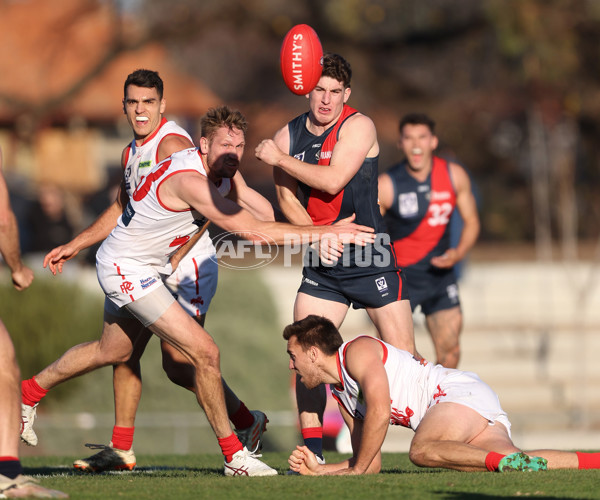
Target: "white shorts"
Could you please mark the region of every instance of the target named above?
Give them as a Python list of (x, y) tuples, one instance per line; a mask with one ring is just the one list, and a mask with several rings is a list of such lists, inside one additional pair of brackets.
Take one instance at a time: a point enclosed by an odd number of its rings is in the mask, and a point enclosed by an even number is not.
[[(205, 314), (216, 291), (218, 276), (218, 265), (215, 256), (203, 254), (194, 256), (186, 255), (180, 262), (176, 270), (169, 276), (161, 275), (153, 266), (135, 266), (113, 262), (111, 263), (98, 259), (96, 263), (98, 281), (107, 298), (119, 309), (147, 295), (160, 287), (165, 286), (189, 315), (196, 316)], [(105, 306), (105, 310), (115, 315), (114, 308)]]
[(502, 423), (506, 428), (510, 438), (511, 432), (511, 425), (506, 414), (501, 407), (497, 394), (473, 372), (465, 372), (458, 370), (452, 370), (439, 383), (433, 396), (429, 402), (429, 407), (444, 402), (451, 402), (463, 405), (472, 409), (489, 421), (490, 425), (494, 425), (496, 421)]
[(180, 262), (176, 270), (164, 280), (165, 284), (182, 307), (192, 316), (199, 316), (207, 313), (211, 300), (216, 292), (218, 279), (218, 267), (216, 255), (201, 255), (189, 256), (189, 253)]

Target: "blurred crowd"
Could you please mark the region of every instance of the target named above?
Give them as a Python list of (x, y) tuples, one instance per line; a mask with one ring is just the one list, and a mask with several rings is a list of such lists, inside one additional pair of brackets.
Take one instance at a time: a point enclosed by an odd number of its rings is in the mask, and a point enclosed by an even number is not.
[[(104, 186), (95, 192), (81, 195), (67, 190), (58, 185), (47, 183), (31, 184), (7, 176), (11, 203), (18, 221), (21, 250), (24, 256), (41, 258), (52, 249), (69, 241), (78, 233), (96, 219), (115, 199), (122, 173), (119, 168), (110, 168)], [(80, 265), (95, 265), (96, 245), (83, 252), (77, 259)]]

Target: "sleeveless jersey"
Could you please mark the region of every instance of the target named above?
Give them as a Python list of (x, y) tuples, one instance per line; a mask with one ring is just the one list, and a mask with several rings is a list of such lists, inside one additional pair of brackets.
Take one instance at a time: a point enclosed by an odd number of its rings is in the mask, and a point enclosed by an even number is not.
[[(303, 196), (303, 204), (315, 225), (329, 225), (356, 213), (355, 223), (374, 228), (375, 233), (385, 233), (385, 227), (378, 205), (378, 157), (366, 158), (357, 172), (341, 191), (334, 196), (299, 182), (299, 186)], [(304, 113), (288, 123), (290, 138), (289, 154), (305, 163), (322, 165), (324, 169), (329, 165), (334, 147), (339, 137), (339, 130), (349, 117), (358, 112), (345, 104), (342, 113), (338, 121), (319, 136), (312, 134), (306, 127), (308, 113)], [(358, 268), (355, 264), (361, 258), (356, 256), (356, 245), (346, 245), (348, 254), (345, 259), (341, 258), (336, 266), (326, 266), (330, 273), (343, 267)], [(391, 252), (390, 246), (384, 243), (384, 249), (380, 245), (364, 249), (365, 254), (380, 255), (381, 251)], [(395, 270), (395, 263), (392, 261), (390, 269)]]
[[(434, 365), (425, 361), (416, 360), (409, 352), (398, 349), (378, 339), (373, 339), (383, 344), (383, 361), (388, 380), (391, 400), (391, 408), (390, 425), (400, 425), (415, 430), (424, 416), (428, 408), (438, 399), (440, 390), (438, 386), (448, 373), (459, 371), (445, 368), (441, 365)], [(363, 420), (366, 414), (366, 407), (364, 398), (359, 385), (347, 372), (345, 364), (345, 351), (352, 341), (347, 341), (339, 349), (337, 355), (338, 372), (342, 384), (330, 386), (334, 398), (355, 418)]]
[[(181, 127), (173, 121), (168, 121), (163, 117), (159, 127), (148, 137), (144, 141), (141, 145), (137, 146), (134, 138), (127, 148), (126, 153), (126, 164), (124, 172), (125, 186), (127, 193), (130, 199), (132, 194), (139, 184), (142, 178), (146, 176), (158, 162), (158, 149), (163, 139), (169, 135), (175, 135), (185, 137), (193, 143), (191, 136)], [(189, 251), (187, 255), (211, 255), (216, 252), (208, 231), (205, 232)]]
[(394, 165), (387, 172), (392, 181), (394, 193), (392, 205), (386, 214), (385, 220), (394, 248), (398, 266), (403, 267), (416, 265), (428, 270), (431, 257), (441, 255), (450, 247), (449, 222), (456, 205), (456, 192), (451, 180), (448, 161), (434, 156), (432, 170), (425, 182), (420, 182), (407, 172), (406, 161)]
[(127, 194), (130, 198), (140, 181), (141, 177), (145, 176), (158, 162), (158, 149), (160, 144), (165, 137), (169, 135), (176, 135), (184, 137), (193, 142), (191, 138), (187, 132), (173, 121), (168, 121), (163, 117), (159, 127), (148, 137), (144, 141), (140, 146), (136, 145), (135, 138), (128, 146), (125, 153), (126, 164), (124, 170), (125, 186)]
[[(177, 211), (171, 210), (161, 203), (159, 189), (164, 180), (181, 172), (194, 171), (206, 176), (206, 172), (197, 148), (190, 148), (178, 152), (157, 165), (152, 170), (142, 177), (137, 188), (132, 194), (125, 211), (119, 219), (115, 228), (104, 242), (98, 251), (97, 258), (106, 261), (117, 260), (124, 265), (141, 266), (155, 266), (159, 272), (170, 274), (169, 258), (195, 234), (206, 221), (206, 217), (192, 209)], [(218, 188), (220, 194), (225, 195), (230, 191), (230, 179), (223, 179)]]

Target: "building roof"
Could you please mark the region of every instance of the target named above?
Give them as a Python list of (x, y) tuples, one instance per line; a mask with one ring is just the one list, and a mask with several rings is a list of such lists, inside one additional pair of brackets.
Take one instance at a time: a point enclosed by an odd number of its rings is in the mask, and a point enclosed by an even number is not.
[(119, 18), (111, 8), (111, 3), (94, 0), (62, 0), (58, 2), (43, 0), (0, 0), (0, 31), (3, 35), (3, 49), (0, 54), (0, 121), (15, 121), (20, 115), (35, 112), (47, 116), (53, 121), (76, 115), (91, 121), (113, 120), (122, 114), (123, 83), (128, 74), (138, 68), (157, 70), (165, 82), (165, 96), (170, 114), (193, 117), (203, 114), (207, 108), (220, 102), (218, 97), (200, 81), (186, 74), (176, 67), (165, 48), (158, 43), (147, 43), (138, 48), (130, 45), (131, 49), (122, 50), (133, 40), (138, 39), (133, 29), (136, 24)]

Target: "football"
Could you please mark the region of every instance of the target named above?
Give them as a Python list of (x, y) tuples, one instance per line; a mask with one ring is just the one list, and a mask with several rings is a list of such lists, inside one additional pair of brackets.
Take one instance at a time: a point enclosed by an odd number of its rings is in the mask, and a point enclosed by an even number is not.
[(297, 95), (305, 95), (314, 89), (321, 76), (323, 51), (319, 37), (313, 28), (305, 24), (300, 24), (290, 28), (283, 41), (280, 53), (280, 66), (284, 82), (290, 91)]

